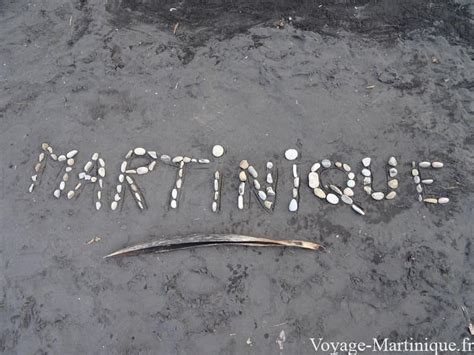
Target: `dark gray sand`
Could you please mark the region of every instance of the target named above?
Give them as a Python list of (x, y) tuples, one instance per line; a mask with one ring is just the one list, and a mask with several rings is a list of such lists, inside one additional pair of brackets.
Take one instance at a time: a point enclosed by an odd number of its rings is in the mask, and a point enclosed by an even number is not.
[[(460, 342), (469, 335), (461, 305), (474, 315), (472, 237), (474, 170), (473, 144), (474, 84), (471, 1), (396, 1), (280, 2), (114, 1), (0, 0), (0, 146), (1, 152), (0, 351), (9, 354), (279, 354), (277, 339), (283, 329), (286, 337), (283, 354), (314, 354), (310, 339), (322, 337), (328, 341), (364, 341), (370, 344), (374, 338), (402, 341), (409, 339)], [(176, 171), (163, 165), (140, 180), (151, 208), (140, 214), (129, 195), (121, 211), (94, 210), (92, 193), (83, 193), (77, 201), (55, 200), (52, 195), (58, 171), (48, 167), (42, 184), (32, 195), (27, 192), (33, 167), (42, 142), (49, 142), (60, 152), (78, 148), (80, 166), (97, 150), (107, 159), (106, 195), (110, 203), (121, 160), (128, 150), (138, 145), (172, 155), (209, 156), (213, 144), (224, 144), (228, 154), (208, 169), (189, 169), (179, 211), (170, 211), (166, 207)], [(399, 197), (393, 201), (376, 202), (363, 192), (359, 178), (355, 199), (367, 210), (363, 218), (346, 206), (332, 206), (315, 199), (305, 180), (312, 163), (325, 157), (346, 161), (360, 172), (360, 159), (368, 155), (373, 157), (376, 187), (383, 187), (384, 168), (389, 155), (395, 155), (401, 163)], [(101, 257), (124, 246), (158, 238), (195, 233), (238, 233), (282, 239), (305, 239), (326, 245), (325, 252), (273, 248), (215, 247), (105, 260)], [(236, 209), (238, 161), (251, 158), (261, 171), (269, 158), (279, 167), (279, 199), (274, 214), (267, 214), (253, 201), (250, 209), (242, 212)], [(431, 174), (437, 181), (431, 192), (447, 194), (452, 202), (441, 207), (419, 204), (410, 175), (411, 160), (443, 160), (445, 168)], [(292, 146), (300, 149), (303, 180), (299, 213), (286, 212), (291, 193), (291, 164), (283, 159), (283, 152)], [(212, 171), (217, 167), (225, 174), (221, 214), (211, 214)], [(86, 244), (97, 235), (102, 239), (98, 243)]]

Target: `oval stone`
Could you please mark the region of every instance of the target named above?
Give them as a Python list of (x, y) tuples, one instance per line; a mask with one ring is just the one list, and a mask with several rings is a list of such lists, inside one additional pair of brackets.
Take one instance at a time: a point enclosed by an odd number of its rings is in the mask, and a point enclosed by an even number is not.
[(289, 149), (285, 151), (285, 158), (290, 161), (292, 161), (298, 158), (298, 151), (295, 149)]
[(322, 199), (325, 199), (326, 197), (326, 193), (320, 188), (314, 188), (313, 191), (316, 196)]
[(373, 192), (371, 195), (371, 196), (373, 199), (378, 201), (383, 199), (385, 196), (386, 195), (382, 192)]
[(438, 199), (438, 203), (441, 204), (445, 204), (449, 202), (450, 201), (449, 198), (445, 197), (442, 197)]
[(309, 187), (314, 188), (312, 189), (319, 187), (320, 183), (319, 181), (319, 177), (318, 173), (314, 172), (310, 172), (308, 176), (308, 179)]
[(392, 156), (392, 157), (389, 158), (388, 163), (389, 165), (393, 167), (397, 166), (397, 162), (396, 158)]
[(315, 172), (320, 168), (321, 164), (319, 163), (314, 163), (311, 168), (311, 170), (310, 168), (311, 172)]
[(134, 149), (134, 154), (138, 156), (142, 156), (146, 154), (146, 150), (145, 149), (141, 147), (138, 147)]
[(363, 158), (362, 161), (363, 166), (366, 167), (370, 166), (371, 160), (371, 158), (369, 157), (365, 157), (367, 158)]
[(354, 193), (352, 189), (348, 187), (347, 187), (343, 190), (343, 194), (347, 196), (352, 197), (354, 196)]
[(327, 194), (326, 199), (329, 203), (334, 205), (339, 203), (339, 197), (332, 193), (328, 193), (330, 194)]
[(431, 164), (433, 168), (441, 168), (445, 165), (441, 162), (434, 161), (436, 162), (432, 162), (432, 164)]
[(388, 200), (394, 199), (395, 198), (397, 193), (395, 192), (397, 191), (392, 191), (388, 193), (385, 198)]
[(363, 169), (362, 169), (361, 173), (366, 177), (370, 177), (371, 175), (371, 171), (369, 169), (365, 168)]
[(397, 179), (393, 179), (389, 181), (388, 182), (388, 186), (393, 189), (397, 189), (399, 185), (399, 184)]
[(331, 165), (331, 161), (328, 159), (324, 159), (321, 161), (321, 165), (325, 168), (329, 168)]
[(258, 177), (258, 173), (257, 172), (253, 166), (249, 166), (248, 169), (248, 171), (253, 178), (257, 178)]

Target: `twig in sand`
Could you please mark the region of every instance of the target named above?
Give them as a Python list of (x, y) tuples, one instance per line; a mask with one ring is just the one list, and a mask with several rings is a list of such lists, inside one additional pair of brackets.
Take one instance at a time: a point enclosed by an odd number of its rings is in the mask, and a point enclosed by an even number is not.
[(209, 246), (222, 245), (258, 246), (265, 246), (294, 247), (312, 250), (318, 250), (324, 247), (314, 242), (298, 240), (278, 240), (233, 234), (196, 234), (191, 236), (183, 237), (179, 236), (175, 238), (172, 238), (140, 244), (122, 249), (112, 253), (104, 257), (105, 258), (116, 256), (135, 255), (140, 253), (161, 252), (165, 252), (189, 248)]

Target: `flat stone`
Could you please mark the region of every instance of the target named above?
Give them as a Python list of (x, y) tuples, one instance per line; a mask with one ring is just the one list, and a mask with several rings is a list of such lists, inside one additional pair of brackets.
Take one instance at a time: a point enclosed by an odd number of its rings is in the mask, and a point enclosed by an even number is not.
[(390, 168), (389, 171), (389, 175), (390, 177), (394, 177), (397, 176), (398, 172), (396, 168)]
[(354, 186), (355, 188), (355, 180), (349, 179), (347, 182), (347, 187), (353, 188)]
[(212, 149), (212, 155), (217, 158), (222, 157), (224, 155), (225, 151), (223, 146), (219, 145), (215, 145)]
[(364, 167), (369, 167), (371, 162), (371, 158), (369, 157), (364, 158), (362, 159), (362, 163)]
[(243, 182), (247, 181), (247, 176), (245, 172), (246, 171), (241, 171), (239, 174), (239, 180)]
[(392, 156), (392, 157), (389, 158), (388, 163), (390, 166), (395, 167), (396, 167), (398, 163), (397, 162), (396, 158)]
[(308, 181), (309, 187), (314, 188), (312, 189), (319, 187), (320, 185), (319, 177), (318, 173), (314, 172), (310, 172), (308, 176)]
[(296, 199), (292, 199), (289, 204), (289, 211), (292, 212), (296, 212), (298, 209), (298, 203)]
[(326, 199), (329, 203), (334, 205), (339, 203), (339, 197), (332, 193), (328, 193), (330, 194), (327, 194)]
[(343, 167), (344, 171), (349, 172), (351, 171), (351, 169), (350, 165), (349, 165), (345, 163), (344, 162)]
[(145, 149), (141, 147), (138, 147), (134, 149), (134, 154), (138, 156), (142, 156), (146, 154), (146, 150)]
[(347, 187), (343, 190), (343, 194), (347, 196), (352, 197), (354, 196), (354, 193), (352, 189), (348, 187)]
[(113, 201), (111, 204), (111, 208), (112, 210), (116, 210), (118, 206), (118, 202), (117, 201)]
[(180, 162), (185, 158), (182, 156), (176, 156), (171, 160), (173, 164), (174, 163), (178, 163)]
[(329, 168), (331, 165), (331, 161), (328, 159), (324, 159), (321, 161), (321, 165), (325, 168)]
[(421, 183), (428, 185), (432, 184), (434, 181), (433, 179), (424, 179), (420, 181), (422, 182)]
[(254, 182), (254, 187), (258, 190), (260, 190), (261, 186), (258, 180), (255, 179), (253, 182)]
[(257, 178), (258, 176), (258, 174), (256, 170), (253, 166), (249, 166), (248, 169), (249, 174), (254, 178)]
[(242, 181), (239, 185), (238, 191), (239, 195), (243, 195), (245, 191), (245, 183), (243, 182)]
[(285, 151), (285, 158), (290, 161), (292, 161), (298, 158), (298, 151), (295, 149), (289, 149)]
[(58, 157), (58, 161), (61, 162), (66, 161), (66, 156), (64, 155), (59, 155)]
[(373, 192), (371, 195), (371, 197), (375, 200), (379, 201), (383, 199), (384, 199), (385, 195), (383, 192)]
[(321, 166), (321, 164), (319, 163), (314, 163), (311, 168), (311, 172), (316, 172)]
[(352, 197), (351, 199), (349, 196), (345, 195), (341, 195), (341, 200), (345, 203), (349, 205), (352, 205), (353, 203)]
[(121, 164), (121, 172), (124, 173), (125, 173), (127, 166), (127, 161), (123, 161)]
[(427, 161), (422, 161), (424, 162), (421, 162), (417, 165), (421, 168), (427, 168), (431, 167), (431, 162)]
[(387, 200), (391, 200), (395, 198), (397, 194), (396, 191), (392, 191), (388, 193), (385, 197)]
[(317, 196), (318, 198), (325, 199), (326, 197), (326, 193), (320, 188), (314, 188), (313, 191), (316, 197)]
[(267, 196), (265, 192), (261, 190), (259, 190), (258, 193), (259, 198), (264, 201), (265, 199), (266, 201)]
[(242, 169), (246, 170), (249, 166), (249, 164), (247, 160), (242, 160), (239, 165), (241, 169)]
[(388, 181), (388, 186), (392, 189), (397, 189), (399, 185), (399, 183), (397, 179), (393, 179)]
[(98, 170), (98, 174), (102, 177), (105, 177), (106, 171), (105, 173), (105, 169), (104, 167), (100, 167)]
[(244, 196), (240, 195), (238, 197), (238, 207), (241, 211), (243, 208), (243, 197)]
[(421, 180), (420, 181), (420, 176), (416, 176), (414, 177), (413, 178), (413, 179), (415, 183), (415, 184), (419, 184)]
[(165, 163), (169, 163), (171, 161), (171, 157), (168, 155), (161, 155), (160, 158), (161, 161)]
[(449, 202), (450, 201), (449, 198), (445, 197), (440, 197), (442, 198), (438, 198), (438, 203), (441, 204), (445, 204)]
[(363, 176), (368, 177), (372, 176), (371, 175), (371, 171), (369, 169), (365, 168), (361, 170), (361, 172)]
[(299, 188), (300, 184), (300, 179), (301, 178), (297, 177), (296, 178), (295, 177), (293, 181), (293, 185), (295, 188)]
[(361, 215), (365, 215), (365, 212), (357, 205), (356, 204), (352, 204), (351, 207), (353, 210)]
[(441, 162), (435, 161), (431, 163), (431, 166), (434, 168), (441, 168), (445, 165)]
[(341, 195), (343, 194), (341, 190), (336, 186), (335, 185), (331, 185), (329, 186), (331, 190), (332, 190), (338, 194)]
[(423, 201), (427, 203), (433, 204), (437, 204), (438, 202), (439, 201), (435, 198), (424, 198)]
[(177, 207), (177, 201), (175, 200), (171, 200), (170, 205), (171, 208), (176, 209)]
[(61, 193), (62, 192), (58, 189), (57, 189), (53, 192), (53, 196), (56, 198), (59, 198)]
[(157, 155), (156, 151), (147, 151), (147, 153), (151, 158), (156, 159), (158, 158)]

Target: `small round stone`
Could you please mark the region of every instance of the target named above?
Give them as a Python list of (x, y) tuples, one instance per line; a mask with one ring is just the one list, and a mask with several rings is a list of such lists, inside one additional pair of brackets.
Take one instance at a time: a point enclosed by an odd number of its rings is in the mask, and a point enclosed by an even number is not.
[(412, 169), (412, 176), (418, 176), (419, 174), (419, 173), (418, 169)]
[(397, 179), (393, 179), (389, 181), (388, 182), (388, 186), (392, 189), (397, 189), (399, 185), (399, 184)]
[(398, 163), (397, 162), (396, 158), (392, 156), (392, 157), (389, 158), (388, 163), (389, 165), (393, 167), (397, 166)]
[(175, 200), (171, 200), (170, 207), (174, 209), (178, 208), (177, 207), (177, 201)]
[(415, 183), (415, 184), (419, 184), (421, 180), (420, 181), (420, 176), (415, 176), (413, 179)]
[(347, 173), (349, 174), (347, 175), (349, 179), (354, 180), (355, 178), (355, 174), (353, 172), (349, 172), (351, 173)]
[(330, 194), (327, 194), (326, 199), (329, 203), (334, 205), (339, 203), (339, 197), (332, 193), (328, 193)]
[(142, 166), (143, 167), (138, 167), (136, 170), (137, 174), (142, 175), (148, 173), (149, 171), (148, 167)]
[(449, 202), (450, 201), (449, 198), (445, 197), (442, 197), (438, 199), (438, 203), (441, 204), (445, 204)]
[(271, 162), (267, 162), (266, 165), (267, 169), (272, 169), (273, 167), (273, 163)]
[(325, 168), (329, 168), (331, 165), (331, 161), (328, 159), (324, 159), (321, 161), (321, 165)]
[(382, 192), (373, 192), (371, 195), (371, 196), (373, 199), (378, 201), (383, 199), (385, 196), (386, 195)]
[(112, 210), (116, 210), (117, 206), (118, 208), (118, 203), (117, 201), (113, 201), (111, 204), (111, 208)]
[(239, 174), (239, 180), (243, 182), (247, 181), (247, 176), (245, 172), (243, 171), (242, 170)]
[(362, 169), (361, 173), (366, 177), (370, 177), (371, 175), (371, 171), (369, 169), (365, 168), (363, 169)]
[(354, 193), (352, 189), (348, 187), (347, 187), (343, 190), (343, 194), (347, 196), (352, 197), (354, 196)]
[(249, 166), (249, 164), (247, 160), (242, 160), (239, 165), (241, 169), (242, 169), (246, 170)]
[(344, 171), (349, 172), (351, 171), (351, 169), (350, 165), (349, 165), (345, 163), (344, 162), (343, 167)]
[(355, 180), (350, 179), (350, 180), (347, 181), (347, 187), (348, 187), (352, 188), (355, 187)]
[(134, 149), (134, 154), (138, 156), (142, 156), (146, 154), (146, 150), (145, 149), (141, 147), (138, 147)]
[(364, 167), (366, 167), (370, 166), (371, 160), (371, 158), (369, 157), (365, 157), (367, 158), (362, 159), (362, 163)]
[(395, 168), (390, 168), (389, 171), (389, 176), (391, 177), (395, 177), (398, 173), (397, 169)]
[(212, 149), (212, 155), (217, 158), (222, 157), (224, 155), (225, 151), (223, 146), (219, 145), (215, 145)]
[(391, 200), (395, 198), (397, 193), (394, 191), (392, 191), (388, 193), (385, 197), (387, 200)]
[(266, 201), (267, 196), (265, 192), (261, 190), (259, 192), (258, 190), (258, 195), (260, 199), (264, 201), (265, 199)]
[(289, 149), (285, 151), (285, 158), (290, 161), (292, 161), (298, 158), (298, 151), (295, 149)]

